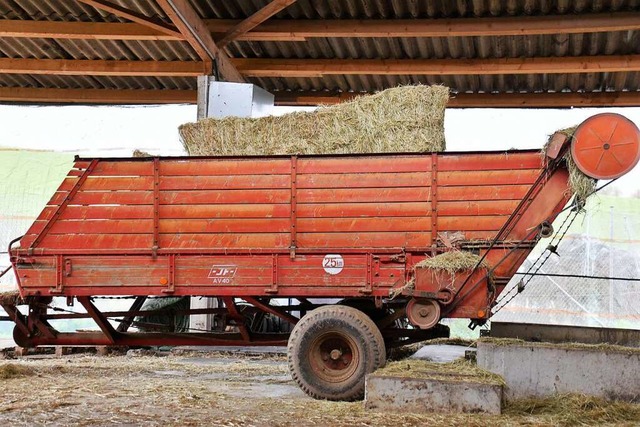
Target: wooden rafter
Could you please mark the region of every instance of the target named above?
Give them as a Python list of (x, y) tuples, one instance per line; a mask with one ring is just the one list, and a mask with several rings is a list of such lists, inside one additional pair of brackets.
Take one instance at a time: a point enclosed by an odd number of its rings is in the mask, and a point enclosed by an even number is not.
[(105, 0), (78, 0), (78, 1), (91, 6), (131, 21), (148, 27), (178, 39), (183, 38), (175, 26), (166, 23), (161, 20), (149, 17)]
[[(591, 92), (581, 93), (567, 92), (545, 93), (499, 93), (495, 94), (473, 93), (464, 93), (455, 95), (449, 100), (448, 108), (559, 108), (582, 107), (640, 107), (640, 91), (634, 92)], [(276, 105), (285, 106), (304, 106), (331, 105), (350, 100), (363, 93), (344, 92), (312, 91), (305, 92), (297, 91), (285, 92), (274, 92)]]
[(184, 40), (180, 34), (173, 35), (136, 23), (75, 22), (45, 21), (0, 20), (0, 37), (48, 38), (61, 39), (83, 39), (106, 40), (162, 40), (171, 41)]
[[(444, 37), (467, 36), (503, 36), (568, 34), (640, 30), (640, 12), (615, 12), (594, 14), (512, 17), (442, 19), (386, 19), (352, 20), (344, 19), (322, 20), (272, 20), (264, 22), (245, 34), (236, 36), (238, 41), (300, 41), (308, 38), (389, 37)], [(205, 21), (210, 31), (220, 37), (242, 22), (238, 20), (228, 20), (217, 19)]]
[(0, 101), (22, 103), (28, 103), (103, 104), (126, 105), (155, 104), (196, 104), (196, 90), (140, 90), (90, 89), (35, 88), (3, 87), (0, 90)]
[(610, 55), (602, 56), (554, 57), (515, 58), (463, 59), (401, 59), (397, 60), (371, 59), (234, 59), (233, 62), (242, 74), (249, 77), (321, 77), (325, 75), (489, 75), (512, 74), (549, 74), (640, 71), (640, 55)]
[(239, 22), (227, 31), (221, 39), (217, 41), (218, 46), (222, 48), (232, 41), (236, 39), (240, 36), (246, 33), (298, 0), (272, 0), (271, 2), (247, 18)]
[[(465, 36), (495, 36), (584, 33), (640, 30), (640, 12), (618, 12), (602, 14), (578, 15), (569, 17), (561, 16), (437, 19), (343, 20), (268, 20), (245, 33), (236, 35), (234, 39), (242, 41), (303, 41), (309, 38), (325, 37), (334, 38), (357, 37), (442, 37)], [(135, 22), (125, 23), (0, 20), (0, 37), (18, 37), (74, 39), (129, 40), (185, 40), (173, 25), (162, 31)], [(242, 20), (209, 19), (204, 21), (209, 30), (219, 39), (243, 22)]]
[[(201, 18), (187, 0), (157, 0), (159, 5), (176, 26), (181, 33), (207, 66), (207, 70), (213, 70), (211, 64), (215, 63), (220, 76), (225, 80), (233, 82), (242, 82), (245, 80), (232, 63), (229, 58), (216, 44)], [(204, 74), (212, 74), (210, 71)]]
[(141, 61), (119, 60), (76, 60), (42, 59), (0, 58), (0, 73), (19, 74), (62, 75), (126, 76), (168, 76), (172, 77), (183, 76), (190, 76), (195, 77), (207, 73), (203, 62), (187, 61)]
[[(5, 102), (28, 103), (137, 105), (142, 104), (196, 104), (196, 90), (133, 90), (87, 89), (29, 88), (6, 88), (0, 88), (0, 101)], [(548, 93), (458, 94), (449, 101), (448, 108), (559, 108), (582, 107), (640, 107), (640, 91), (632, 92), (561, 93)], [(282, 92), (274, 92), (276, 105), (285, 106), (309, 106), (333, 104), (349, 100), (360, 94), (352, 93), (320, 92)]]

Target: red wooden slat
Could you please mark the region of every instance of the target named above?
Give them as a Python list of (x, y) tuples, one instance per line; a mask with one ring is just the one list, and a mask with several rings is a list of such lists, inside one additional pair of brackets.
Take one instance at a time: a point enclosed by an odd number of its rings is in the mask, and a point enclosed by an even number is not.
[(425, 247), (431, 245), (431, 239), (429, 233), (414, 232), (410, 233), (384, 232), (361, 232), (357, 233), (298, 233), (298, 247), (303, 248), (349, 248), (356, 247), (387, 248), (418, 247)]
[(431, 179), (430, 172), (425, 172), (403, 173), (365, 173), (355, 174), (351, 173), (337, 174), (299, 174), (297, 178), (298, 189), (311, 188), (357, 188), (404, 187), (429, 186)]
[[(153, 192), (149, 191), (114, 191), (92, 192), (80, 191), (72, 198), (70, 205), (115, 205), (119, 204), (126, 205), (149, 205), (153, 203)], [(63, 200), (66, 193), (56, 192), (52, 200), (56, 204)]]
[(438, 204), (438, 217), (453, 216), (497, 215), (510, 215), (515, 209), (521, 200), (507, 200), (503, 201), (499, 200), (494, 201), (440, 201)]
[(150, 249), (152, 242), (152, 234), (110, 234), (90, 235), (74, 234), (72, 235), (47, 235), (42, 241), (40, 247), (55, 250), (78, 249), (85, 249), (89, 251), (93, 249), (120, 249), (124, 250), (145, 249)]
[(439, 231), (488, 231), (497, 232), (504, 224), (508, 218), (508, 216), (471, 216), (456, 218), (458, 217), (442, 217), (438, 216), (438, 227)]
[(438, 173), (438, 186), (473, 186), (494, 185), (533, 184), (541, 172), (539, 169), (525, 169), (523, 170), (507, 170), (485, 171), (442, 171)]
[[(152, 217), (153, 213), (152, 206), (136, 205), (128, 206), (67, 206), (60, 217), (61, 220), (80, 219), (148, 219)], [(53, 214), (54, 208), (45, 208), (37, 219), (40, 220), (47, 219)]]
[(431, 170), (431, 160), (430, 156), (424, 155), (390, 155), (382, 157), (369, 157), (365, 156), (351, 157), (303, 158), (298, 158), (298, 174), (309, 174), (313, 173), (322, 174), (351, 173), (377, 173), (400, 172), (425, 172)]
[(493, 154), (495, 153), (452, 154), (447, 154), (439, 155), (438, 160), (438, 168), (439, 172), (446, 171), (463, 171), (474, 170), (478, 171), (520, 169), (540, 169), (542, 166), (542, 157), (538, 152), (512, 153)]
[(427, 217), (399, 217), (397, 218), (301, 218), (298, 221), (298, 232), (369, 232), (373, 232), (377, 231), (381, 232), (398, 231), (404, 232), (411, 231), (429, 231), (431, 228), (431, 220)]
[[(153, 179), (150, 177), (137, 177), (133, 178), (129, 177), (125, 178), (119, 177), (98, 177), (90, 176), (82, 185), (82, 191), (125, 190), (151, 190), (153, 187)], [(70, 190), (74, 185), (76, 180), (67, 178), (63, 182), (58, 190)]]
[(152, 157), (147, 161), (111, 161), (105, 160), (99, 161), (91, 176), (97, 177), (98, 176), (153, 176)]
[(286, 203), (290, 201), (290, 190), (274, 190), (233, 190), (211, 191), (204, 190), (190, 191), (160, 191), (160, 203), (166, 205), (182, 204), (237, 203), (255, 204)]
[(288, 203), (286, 204), (233, 204), (183, 205), (160, 205), (160, 217), (167, 219), (194, 218), (258, 218), (288, 218), (290, 215), (290, 208)]
[(175, 220), (165, 219), (160, 219), (160, 233), (168, 234), (171, 233), (263, 233), (267, 231), (274, 233), (288, 232), (290, 228), (290, 221), (288, 218), (238, 219), (226, 219), (179, 219)]
[(290, 184), (290, 175), (257, 175), (238, 175), (200, 176), (164, 176), (160, 178), (160, 190), (205, 190), (234, 189), (266, 189), (289, 188)]
[(530, 188), (530, 185), (510, 185), (502, 186), (496, 185), (494, 186), (485, 186), (443, 187), (439, 188), (438, 195), (439, 201), (484, 200), (495, 200), (499, 201), (508, 200), (521, 200)]
[[(135, 234), (152, 233), (153, 229), (153, 222), (151, 219), (119, 220), (108, 219), (110, 220), (57, 220), (49, 231), (50, 234)], [(44, 222), (40, 222), (43, 226)]]
[(378, 202), (382, 203), (391, 202), (399, 202), (426, 201), (430, 200), (431, 193), (429, 188), (419, 187), (408, 187), (404, 188), (381, 188), (327, 189), (302, 189), (298, 191), (298, 203), (330, 203), (343, 202), (347, 203), (360, 202)]
[(240, 159), (214, 159), (166, 160), (162, 160), (160, 167), (162, 177), (174, 175), (181, 176), (242, 175), (260, 174), (263, 175), (285, 175), (290, 173), (290, 159), (273, 158), (269, 159), (252, 158)]
[(205, 249), (210, 248), (214, 249), (225, 248), (285, 248), (289, 246), (288, 233), (221, 234), (185, 234), (161, 234), (159, 241), (160, 248), (167, 249)]
[(429, 202), (398, 202), (394, 203), (347, 203), (297, 204), (298, 218), (319, 218), (326, 217), (330, 218), (351, 217), (402, 217), (423, 216), (430, 215), (431, 211), (431, 207)]

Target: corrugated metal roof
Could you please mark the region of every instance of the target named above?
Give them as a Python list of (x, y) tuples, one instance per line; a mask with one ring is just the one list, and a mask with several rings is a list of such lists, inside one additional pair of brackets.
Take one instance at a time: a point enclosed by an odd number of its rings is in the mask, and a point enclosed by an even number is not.
[[(640, 31), (622, 32), (520, 36), (410, 38), (311, 38), (303, 42), (234, 41), (226, 48), (230, 56), (241, 58), (348, 58), (437, 59), (547, 57), (640, 54)], [(372, 19), (485, 17), (560, 14), (581, 14), (603, 12), (640, 11), (640, 0), (605, 0), (599, 1), (575, 0), (473, 0), (469, 1), (429, 0), (406, 1), (402, 0), (299, 0), (271, 19)], [(617, 73), (508, 75), (420, 76), (327, 76), (320, 78), (254, 78), (250, 79), (268, 90), (319, 90), (370, 91), (407, 83), (442, 83), (460, 92), (631, 91), (640, 90), (639, 72)], [(199, 57), (186, 42), (29, 39), (22, 38), (2, 38), (0, 42), (0, 57), (19, 58), (144, 60), (169, 61), (196, 61)], [(143, 89), (195, 89), (195, 78), (62, 76), (15, 75), (0, 74), (0, 86), (72, 88)], [(119, 22), (124, 20), (73, 0), (0, 0), (0, 19), (69, 21)], [(193, 5), (203, 18), (243, 19), (267, 4), (270, 0), (192, 0)], [(154, 0), (126, 1), (113, 1), (148, 16), (168, 20)]]

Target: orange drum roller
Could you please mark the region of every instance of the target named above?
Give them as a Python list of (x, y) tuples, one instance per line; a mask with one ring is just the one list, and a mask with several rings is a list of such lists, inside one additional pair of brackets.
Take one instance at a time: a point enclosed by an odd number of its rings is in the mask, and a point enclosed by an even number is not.
[(581, 171), (592, 178), (605, 180), (618, 178), (633, 169), (640, 159), (640, 131), (634, 123), (622, 115), (611, 113), (602, 113), (591, 117), (580, 124), (573, 135), (571, 154), (576, 164)]

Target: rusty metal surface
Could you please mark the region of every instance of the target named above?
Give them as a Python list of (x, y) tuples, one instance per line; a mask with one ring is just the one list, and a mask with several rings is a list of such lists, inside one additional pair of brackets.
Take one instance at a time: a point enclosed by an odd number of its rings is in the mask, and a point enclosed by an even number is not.
[[(410, 38), (316, 38), (303, 42), (233, 42), (226, 48), (230, 56), (241, 58), (488, 58), (640, 54), (640, 35), (637, 31), (586, 34), (484, 37)], [(575, 14), (640, 10), (640, 2), (636, 0), (591, 2), (586, 0), (560, 2), (523, 0), (458, 2), (346, 0), (342, 2), (300, 0), (278, 14), (272, 19), (363, 19), (483, 17), (564, 14), (571, 16)], [(640, 72), (565, 74), (560, 75), (426, 76), (325, 76), (321, 78), (253, 78), (249, 80), (270, 91), (287, 90), (320, 90), (369, 91), (411, 83), (443, 83), (458, 92), (524, 92), (569, 91), (576, 92), (640, 90)], [(18, 58), (173, 60), (198, 60), (195, 53), (185, 42), (27, 39), (2, 38), (0, 42), (0, 56)], [(196, 89), (196, 78), (63, 76), (46, 76), (1, 74), (0, 86), (71, 88), (139, 89)], [(123, 20), (72, 0), (0, 0), (0, 19), (118, 22)], [(269, 2), (265, 1), (200, 0), (191, 2), (203, 18), (244, 18)], [(133, 1), (114, 1), (150, 16), (167, 19), (153, 0)]]

